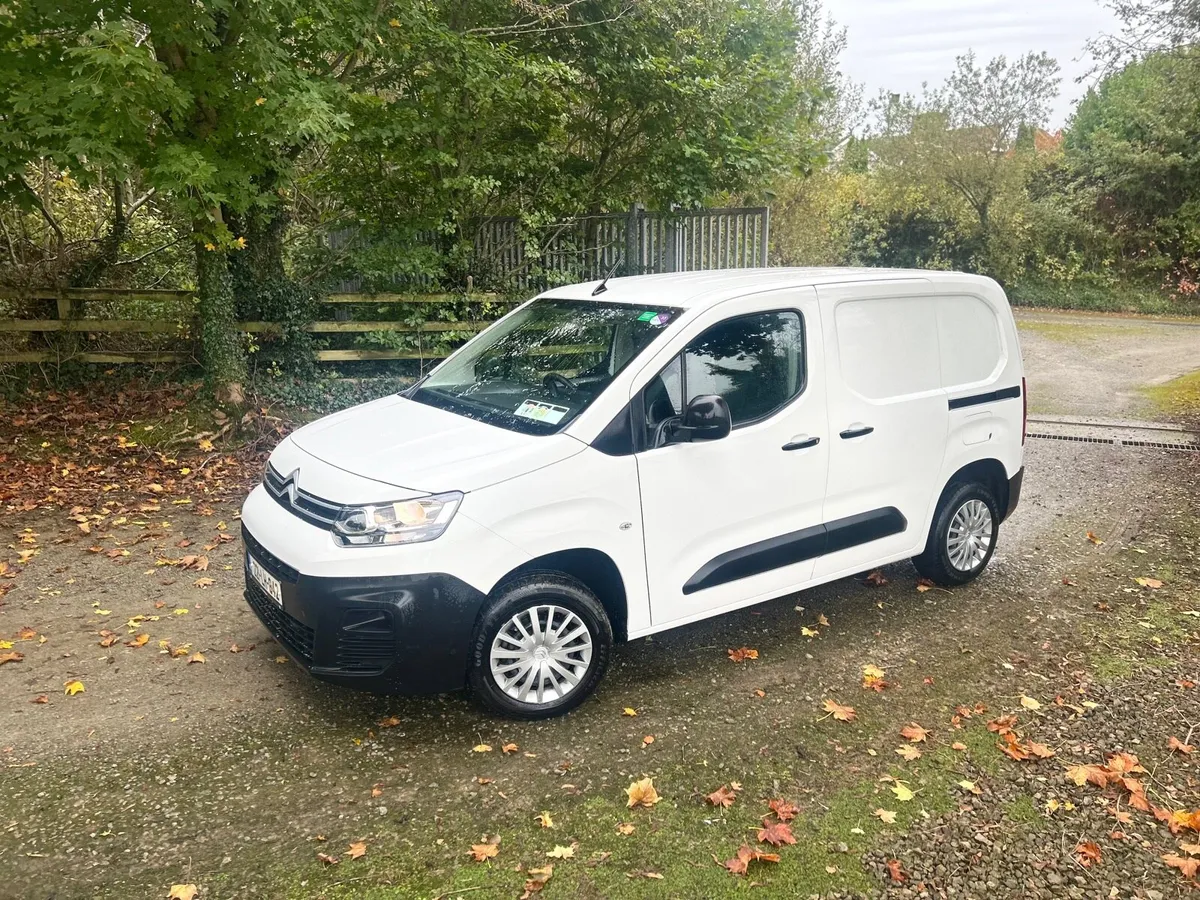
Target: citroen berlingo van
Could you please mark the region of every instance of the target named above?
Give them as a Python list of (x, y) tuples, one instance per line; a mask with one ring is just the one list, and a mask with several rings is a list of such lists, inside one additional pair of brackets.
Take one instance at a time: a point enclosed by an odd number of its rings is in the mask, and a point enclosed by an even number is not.
[(314, 676), (337, 684), (387, 693), (443, 692), (468, 687), (492, 712), (532, 719), (562, 714), (580, 704), (601, 680), (614, 645), (910, 558), (922, 575), (941, 585), (963, 585), (984, 571), (995, 549), (999, 526), (1017, 505), (1022, 485), (1025, 403), (1022, 360), (1011, 310), (1000, 286), (987, 278), (945, 272), (827, 269), (768, 269), (644, 276), (555, 288), (521, 306), (485, 330), (403, 393), (351, 408), (298, 429), (273, 451), (263, 480), (243, 505), (247, 602), (292, 658)]

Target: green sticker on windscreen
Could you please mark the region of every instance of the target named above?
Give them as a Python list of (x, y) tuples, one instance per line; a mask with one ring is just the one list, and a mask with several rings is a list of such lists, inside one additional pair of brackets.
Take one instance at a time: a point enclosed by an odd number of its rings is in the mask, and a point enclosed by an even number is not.
[(657, 317), (658, 313), (651, 311), (645, 311), (638, 317), (637, 321), (642, 322), (649, 322)]

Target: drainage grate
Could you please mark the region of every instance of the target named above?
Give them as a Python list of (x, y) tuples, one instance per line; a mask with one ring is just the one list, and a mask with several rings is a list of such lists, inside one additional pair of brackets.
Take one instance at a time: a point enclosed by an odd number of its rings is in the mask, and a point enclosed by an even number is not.
[(1109, 437), (1105, 437), (1029, 432), (1026, 437), (1031, 438), (1117, 446), (1157, 449), (1185, 452), (1200, 452), (1200, 445), (1188, 442), (1169, 442)]

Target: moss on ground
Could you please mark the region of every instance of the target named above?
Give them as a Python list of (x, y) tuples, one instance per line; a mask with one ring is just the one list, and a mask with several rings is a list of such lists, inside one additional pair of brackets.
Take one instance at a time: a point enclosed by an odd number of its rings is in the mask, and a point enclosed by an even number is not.
[[(1200, 415), (1200, 370), (1158, 385), (1149, 386), (1143, 389), (1149, 403), (1158, 413), (1170, 416), (1189, 417)], [(1200, 334), (1196, 340), (1200, 345)]]

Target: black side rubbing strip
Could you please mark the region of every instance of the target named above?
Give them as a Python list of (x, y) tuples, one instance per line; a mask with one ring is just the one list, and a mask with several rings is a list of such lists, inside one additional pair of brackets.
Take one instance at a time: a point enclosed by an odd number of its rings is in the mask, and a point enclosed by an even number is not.
[(859, 545), (905, 531), (908, 523), (899, 510), (889, 507), (841, 519), (763, 541), (719, 555), (696, 572), (682, 588), (685, 595)]
[(949, 400), (949, 409), (953, 410), (1008, 399), (1021, 398), (1021, 389), (1019, 385), (986, 393), (959, 398), (953, 398)]

